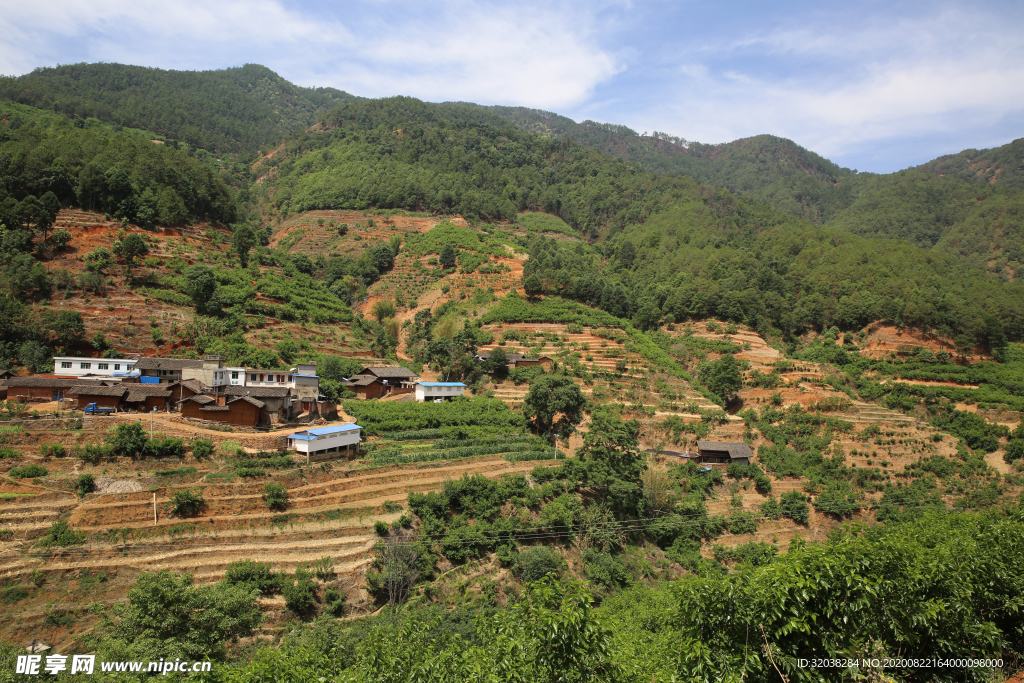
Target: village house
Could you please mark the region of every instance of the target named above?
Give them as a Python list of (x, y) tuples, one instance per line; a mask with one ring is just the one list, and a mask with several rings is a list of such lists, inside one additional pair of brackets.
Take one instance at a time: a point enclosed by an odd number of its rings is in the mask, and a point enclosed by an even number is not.
[(417, 402), (449, 400), (462, 395), (466, 389), (466, 385), (460, 382), (417, 382), (415, 386), (415, 394)]
[(133, 370), (138, 358), (121, 358), (117, 359), (74, 357), (54, 357), (54, 375), (64, 377), (127, 377)]
[(12, 377), (6, 381), (8, 400), (16, 400), (24, 402), (48, 402), (62, 400), (72, 387), (86, 384), (104, 385), (101, 381), (97, 380), (92, 381), (81, 379), (48, 377), (44, 376), (34, 376), (30, 377)]
[(293, 408), (291, 397), (291, 390), (287, 387), (239, 387), (232, 386), (225, 387), (222, 394), (218, 395), (217, 402), (221, 405), (226, 405), (236, 398), (245, 396), (265, 404), (259, 408), (262, 412), (261, 423), (274, 424), (291, 419)]
[(171, 388), (165, 384), (141, 384), (133, 383), (124, 385), (128, 391), (123, 400), (126, 410), (141, 412), (151, 412), (155, 409), (160, 410), (167, 410), (172, 393)]
[(367, 400), (387, 395), (410, 393), (414, 392), (418, 376), (411, 370), (402, 366), (386, 366), (378, 365), (364, 367), (359, 373), (349, 378), (346, 383), (346, 387), (355, 393), (359, 399)]
[(197, 380), (182, 380), (166, 385), (171, 393), (169, 400), (172, 405), (177, 405), (184, 399), (194, 395), (206, 393), (211, 391), (211, 387), (206, 386)]
[(76, 407), (82, 409), (92, 403), (96, 403), (100, 407), (106, 407), (120, 409), (123, 398), (128, 391), (126, 385), (119, 383), (111, 386), (96, 384), (78, 384), (71, 387), (65, 392), (65, 397), (77, 400)]
[(697, 440), (697, 455), (693, 460), (697, 463), (722, 467), (735, 463), (745, 465), (749, 464), (754, 455), (747, 443), (727, 442), (714, 442)]
[(361, 431), (362, 427), (356, 424), (346, 424), (319, 428), (311, 429), (289, 435), (287, 439), (289, 447), (307, 455), (307, 463), (323, 461), (345, 456), (350, 456), (358, 454), (361, 441)]
[[(506, 356), (508, 369), (513, 369), (520, 367), (542, 366), (546, 369), (550, 369), (554, 361), (550, 356), (528, 357), (523, 354), (517, 353), (507, 353)], [(484, 362), (490, 359), (491, 354), (490, 350), (476, 355), (475, 358), (478, 362)]]
[[(204, 361), (199, 360), (164, 358), (140, 357), (134, 366), (140, 373), (140, 381), (146, 383), (169, 383), (185, 379), (197, 379), (202, 381), (202, 377), (207, 374), (204, 368)], [(204, 383), (212, 386), (212, 369), (208, 372), (211, 376), (209, 381)]]

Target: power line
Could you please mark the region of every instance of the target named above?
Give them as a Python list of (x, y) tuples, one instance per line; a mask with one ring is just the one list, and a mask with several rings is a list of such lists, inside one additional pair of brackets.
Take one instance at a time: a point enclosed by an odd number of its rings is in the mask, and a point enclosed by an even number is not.
[[(710, 516), (705, 513), (676, 514), (663, 516), (576, 524), (566, 528), (542, 531), (536, 528), (519, 527), (510, 529), (476, 531), (486, 538), (466, 539), (451, 539), (449, 534), (419, 535), (411, 537), (391, 537), (390, 541), (395, 544), (414, 545), (427, 541), (433, 544), (448, 539), (446, 545), (474, 545), (489, 541), (526, 541), (576, 537), (583, 531), (646, 531), (640, 524), (654, 522), (667, 527), (676, 524), (683, 524), (712, 519), (727, 519), (743, 514), (753, 521), (778, 521), (787, 515), (770, 516), (741, 511), (733, 515)], [(259, 547), (292, 545), (308, 541), (318, 541), (326, 545), (341, 545), (375, 538), (369, 535), (361, 536), (279, 541), (238, 541), (234, 543), (213, 543), (191, 544), (183, 546), (176, 544), (156, 544), (143, 546), (98, 548), (91, 550), (60, 551), (55, 553), (27, 553), (27, 556), (48, 559), (87, 557), (106, 552), (125, 554), (129, 552), (140, 555), (149, 551), (174, 553), (205, 548), (217, 548), (222, 552), (258, 552), (257, 548), (230, 547), (256, 543)], [(902, 510), (930, 508), (950, 510), (944, 502), (931, 502), (912, 504), (892, 504)], [(850, 506), (851, 511), (865, 508), (878, 509), (881, 505)], [(981, 506), (964, 506), (964, 510), (979, 510)], [(906, 501), (926, 501), (924, 497)]]

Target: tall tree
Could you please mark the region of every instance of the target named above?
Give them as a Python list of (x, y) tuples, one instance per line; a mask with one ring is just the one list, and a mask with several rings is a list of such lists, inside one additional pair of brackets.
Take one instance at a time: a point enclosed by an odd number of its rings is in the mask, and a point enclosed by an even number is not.
[(241, 267), (246, 268), (248, 264), (248, 255), (251, 249), (259, 243), (256, 235), (252, 228), (248, 225), (241, 225), (235, 229), (232, 238), (232, 246), (238, 256)]
[(115, 252), (121, 257), (125, 264), (127, 273), (127, 277), (130, 282), (133, 268), (137, 259), (147, 254), (149, 250), (144, 238), (139, 233), (132, 233), (124, 236), (115, 242)]
[(211, 269), (204, 265), (194, 265), (185, 270), (183, 275), (185, 292), (192, 300), (198, 313), (206, 315), (214, 315), (219, 313), (219, 304), (216, 297), (216, 293), (218, 284), (215, 275)]
[(445, 244), (439, 255), (439, 264), (445, 269), (450, 269), (455, 267), (457, 262), (457, 254), (455, 249), (449, 244)]
[(564, 439), (568, 438), (582, 420), (586, 400), (580, 388), (572, 378), (562, 374), (543, 374), (532, 383), (523, 405), (523, 412), (539, 434), (550, 435)]

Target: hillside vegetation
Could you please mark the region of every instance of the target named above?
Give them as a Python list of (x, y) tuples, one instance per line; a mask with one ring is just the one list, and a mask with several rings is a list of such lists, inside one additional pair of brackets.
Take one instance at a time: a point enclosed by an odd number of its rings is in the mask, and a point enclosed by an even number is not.
[[(878, 680), (1002, 682), (1024, 662), (1022, 547), (1024, 468), (1024, 291), (1016, 274), (1020, 189), (919, 170), (877, 177), (842, 169), (786, 140), (765, 136), (710, 146), (527, 110), (426, 103), (408, 97), (336, 102), (343, 95), (293, 90), (260, 67), (194, 74), (78, 64), (9, 81), (49, 109), (0, 102), (0, 330), (0, 367), (22, 374), (51, 372), (54, 354), (223, 356), (228, 364), (272, 369), (314, 359), (324, 399), (361, 427), (361, 450), (315, 464), (286, 449), (296, 424), (257, 429), (188, 420), (167, 412), (99, 417), (13, 401), (0, 402), (0, 636), (0, 667), (13, 667), (27, 632), (43, 634), (53, 653), (96, 653), (102, 660), (213, 660), (209, 680), (464, 681)], [(408, 394), (356, 401), (345, 380), (378, 358), (428, 379), (464, 383), (465, 396), (417, 404)], [(753, 460), (712, 469), (680, 456), (702, 440), (747, 444)], [(856, 668), (807, 667), (802, 658), (867, 658)], [(76, 94), (73, 105), (111, 108), (65, 114), (49, 89)], [(151, 130), (188, 121), (201, 128), (189, 141)], [(953, 658), (954, 664), (921, 667), (914, 659)], [(538, 361), (509, 368), (517, 353)], [(209, 95), (210, 112), (190, 109)]]
[(254, 152), (262, 147), (275, 145), (285, 133), (312, 125), (320, 113), (341, 103), (359, 99), (335, 88), (305, 88), (294, 85), (265, 67), (253, 64), (215, 71), (175, 71), (119, 64), (82, 64), (37, 69), (25, 76), (0, 78), (0, 98), (56, 112), (72, 118), (95, 118), (111, 124), (144, 129), (193, 146), (217, 152)]

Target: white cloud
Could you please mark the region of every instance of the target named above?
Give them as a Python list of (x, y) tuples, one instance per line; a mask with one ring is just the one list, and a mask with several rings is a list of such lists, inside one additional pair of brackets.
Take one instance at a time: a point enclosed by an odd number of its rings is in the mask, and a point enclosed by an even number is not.
[[(655, 127), (700, 141), (722, 142), (763, 132), (786, 136), (826, 156), (840, 155), (888, 140), (943, 133), (965, 128), (991, 126), (1015, 112), (1024, 112), (1024, 43), (1015, 27), (998, 17), (947, 10), (929, 19), (893, 19), (884, 27), (877, 22), (852, 28), (814, 26), (771, 33), (760, 32), (725, 42), (707, 43), (694, 47), (675, 71), (676, 90), (686, 94), (652, 110)], [(761, 54), (763, 60), (736, 59), (737, 55)]]
[(307, 85), (330, 85), (370, 96), (405, 94), (433, 100), (459, 99), (558, 108), (582, 102), (596, 85), (617, 73), (616, 57), (600, 46), (586, 12), (537, 4), (485, 5), (454, 0), (428, 8), (400, 3), (352, 3), (314, 14), (290, 9), (277, 0), (227, 1), (85, 0), (78, 2), (43, 0), (0, 17), (0, 28), (17, 47), (0, 51), (0, 71), (17, 74), (38, 65), (78, 61), (113, 61), (181, 69), (206, 69), (258, 62), (280, 71), (287, 79)]

